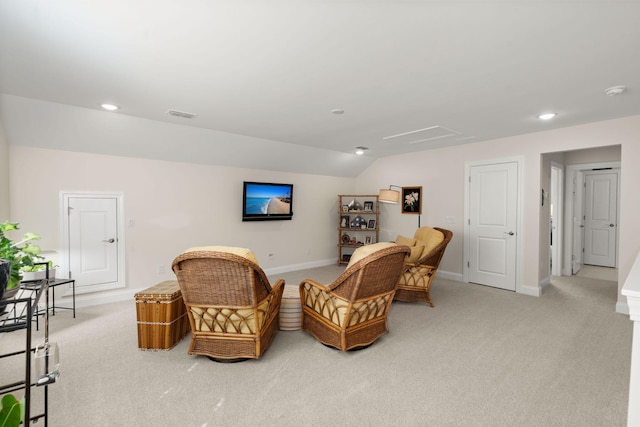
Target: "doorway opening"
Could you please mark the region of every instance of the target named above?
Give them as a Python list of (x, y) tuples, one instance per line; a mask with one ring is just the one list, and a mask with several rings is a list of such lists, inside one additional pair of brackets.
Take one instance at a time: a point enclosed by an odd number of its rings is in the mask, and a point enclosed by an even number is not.
[(577, 275), (584, 265), (590, 265), (613, 268), (617, 268), (618, 238), (618, 218), (620, 161), (570, 165), (566, 167), (565, 194), (565, 202), (566, 214), (564, 220), (564, 239), (566, 243), (564, 253), (565, 262), (562, 271), (563, 275)]

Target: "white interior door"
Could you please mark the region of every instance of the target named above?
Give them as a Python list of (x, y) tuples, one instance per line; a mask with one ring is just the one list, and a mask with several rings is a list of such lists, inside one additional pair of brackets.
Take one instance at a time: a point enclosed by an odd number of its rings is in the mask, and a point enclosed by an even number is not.
[(468, 269), (470, 282), (516, 291), (517, 230), (518, 162), (509, 162), (475, 166), (470, 167), (469, 198), (469, 260)]
[(120, 236), (119, 223), (119, 198), (115, 196), (71, 195), (65, 198), (66, 224), (66, 240), (68, 247), (68, 258), (67, 262), (69, 274), (76, 282), (76, 292), (80, 293), (98, 291), (123, 287), (122, 279), (123, 273), (122, 251), (123, 247)]
[(585, 174), (584, 243), (584, 257), (583, 261), (585, 264), (609, 267), (616, 267), (617, 229), (617, 190), (618, 176), (617, 172), (609, 171), (592, 171)]

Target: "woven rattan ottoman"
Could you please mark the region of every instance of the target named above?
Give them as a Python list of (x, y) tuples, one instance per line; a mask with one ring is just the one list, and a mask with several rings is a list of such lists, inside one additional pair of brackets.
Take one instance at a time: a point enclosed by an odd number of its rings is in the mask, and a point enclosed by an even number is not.
[(179, 286), (177, 281), (165, 281), (135, 294), (138, 332), (138, 345), (139, 349), (168, 350), (175, 346), (189, 331), (189, 323)]
[(302, 312), (300, 298), (299, 285), (285, 285), (280, 309), (279, 326), (280, 330), (301, 330), (301, 318)]

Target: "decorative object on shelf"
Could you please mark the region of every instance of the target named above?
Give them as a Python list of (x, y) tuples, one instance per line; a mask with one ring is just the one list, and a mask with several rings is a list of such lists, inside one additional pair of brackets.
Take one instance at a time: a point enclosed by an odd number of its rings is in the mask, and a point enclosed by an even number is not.
[(357, 239), (354, 235), (352, 238), (351, 236), (350, 244), (352, 245), (356, 245), (357, 241)]
[(401, 189), (402, 187), (394, 185), (390, 185), (388, 189), (382, 189), (379, 191), (378, 200), (383, 203), (387, 203), (396, 204), (399, 202), (400, 196), (400, 192), (391, 188), (394, 187)]
[(368, 229), (375, 229), (376, 227), (376, 220), (372, 219), (368, 221)]
[(350, 244), (351, 240), (351, 237), (347, 234), (343, 234), (342, 237), (341, 242), (342, 240), (342, 244), (346, 245)]
[(367, 221), (362, 217), (363, 216), (357, 215), (351, 222), (350, 224), (351, 228), (362, 228), (362, 225), (365, 225), (366, 228)]
[(351, 254), (343, 254), (342, 257), (342, 261), (346, 263), (348, 263), (351, 257)]
[(365, 240), (365, 244), (368, 245), (372, 243), (371, 236), (366, 236)]
[(362, 206), (359, 201), (358, 201), (354, 198), (350, 203), (349, 201), (348, 207), (349, 211), (358, 211), (362, 210)]
[(373, 212), (373, 202), (371, 201), (365, 201), (364, 204), (364, 212)]
[(19, 230), (19, 223), (13, 223), (8, 221), (0, 224), (0, 260), (8, 261), (10, 265), (9, 279), (4, 288), (0, 289), (0, 299), (4, 295), (4, 291), (17, 287), (22, 278), (21, 270), (25, 267), (30, 267), (43, 258), (38, 255), (40, 252), (40, 247), (31, 243), (34, 240), (40, 239), (40, 235), (33, 233), (25, 233), (22, 240), (15, 242), (8, 238), (5, 233), (9, 231)]
[(402, 194), (403, 198), (402, 211), (403, 214), (421, 214), (422, 198), (422, 186), (416, 187), (402, 187)]
[(345, 213), (349, 211), (349, 209), (348, 205), (342, 205), (342, 212), (346, 212)]
[(349, 228), (350, 226), (350, 216), (348, 215), (342, 215), (341, 217), (340, 224), (340, 228)]

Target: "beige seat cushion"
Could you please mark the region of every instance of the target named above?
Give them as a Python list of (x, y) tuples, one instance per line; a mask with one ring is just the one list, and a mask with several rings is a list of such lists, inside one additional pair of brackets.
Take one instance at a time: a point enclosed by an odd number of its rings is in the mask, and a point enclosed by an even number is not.
[(422, 255), (426, 255), (430, 252), (437, 246), (444, 241), (444, 234), (441, 232), (430, 227), (421, 227), (415, 232), (414, 238), (418, 241), (424, 243), (425, 247)]
[(424, 254), (425, 244), (414, 239), (398, 235), (395, 244), (407, 246), (412, 250), (410, 254), (407, 261), (409, 263), (414, 263)]
[(396, 244), (392, 242), (380, 242), (374, 244), (361, 246), (355, 250), (351, 257), (347, 267), (348, 268), (367, 256), (372, 254), (377, 251), (383, 249), (396, 246)]
[(196, 331), (207, 332), (225, 333), (246, 334), (255, 334), (258, 327), (262, 326), (269, 308), (273, 296), (269, 296), (260, 303), (257, 308), (258, 319), (256, 321), (254, 309), (250, 308), (242, 308), (238, 309), (221, 307), (203, 307), (189, 306), (193, 317)]
[[(305, 283), (303, 287), (303, 304), (311, 308), (316, 312), (330, 321), (337, 326), (353, 326), (384, 315), (391, 295), (389, 294), (350, 304), (348, 300), (341, 298), (323, 290), (322, 288)], [(350, 314), (348, 325), (345, 324), (345, 320), (348, 314)]]
[(251, 250), (244, 248), (237, 247), (219, 246), (205, 246), (201, 247), (195, 247), (187, 249), (184, 253), (195, 251), (209, 251), (230, 253), (242, 257), (251, 261), (257, 264), (259, 264), (257, 259)]

